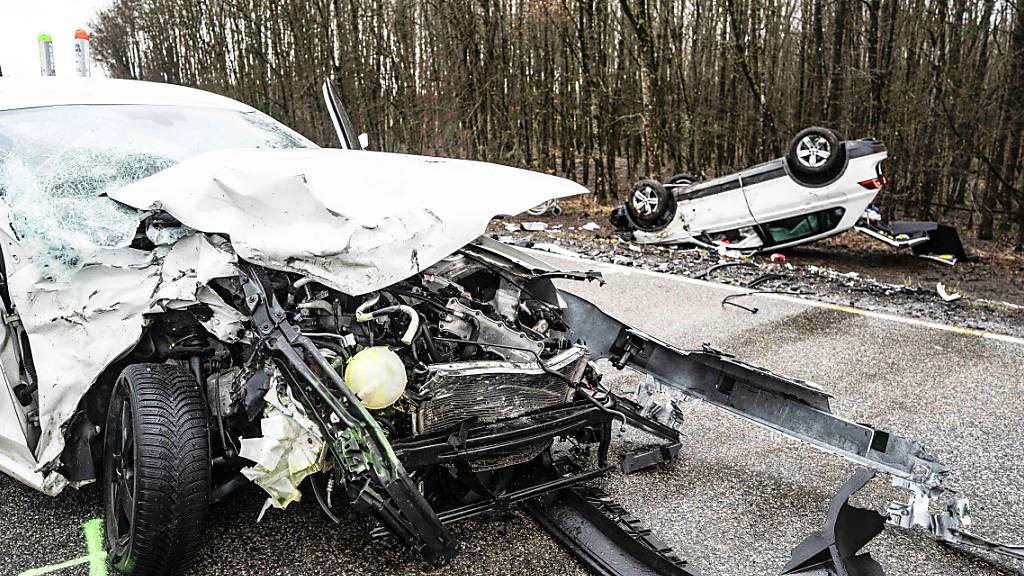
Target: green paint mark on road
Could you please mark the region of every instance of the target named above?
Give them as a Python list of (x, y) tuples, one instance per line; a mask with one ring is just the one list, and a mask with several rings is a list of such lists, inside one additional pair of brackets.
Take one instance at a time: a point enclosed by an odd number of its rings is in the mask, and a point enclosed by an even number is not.
[(83, 529), (85, 535), (87, 555), (89, 559), (89, 576), (107, 576), (107, 565), (106, 561), (107, 557), (103, 542), (103, 520), (99, 518), (95, 518), (88, 521), (84, 524)]
[(22, 572), (17, 576), (39, 576), (52, 573), (87, 564), (89, 569), (89, 576), (107, 576), (106, 552), (103, 543), (103, 520), (99, 518), (94, 518), (83, 524), (87, 555), (60, 563), (31, 569)]

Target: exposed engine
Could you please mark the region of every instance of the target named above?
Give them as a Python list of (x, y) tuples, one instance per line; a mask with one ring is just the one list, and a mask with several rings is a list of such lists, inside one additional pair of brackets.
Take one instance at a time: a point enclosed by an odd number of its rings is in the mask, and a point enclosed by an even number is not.
[[(588, 373), (589, 354), (585, 346), (568, 342), (556, 291), (547, 277), (533, 278), (525, 269), (487, 252), (470, 246), (411, 278), (376, 293), (353, 298), (294, 274), (269, 272), (269, 280), (291, 323), (313, 342), (381, 426), (391, 441), (452, 430), (461, 426), (499, 422), (572, 401), (575, 389)], [(253, 369), (243, 350), (214, 357), (206, 377), (207, 393), (220, 426), (227, 451), (234, 443), (230, 429), (241, 430), (261, 411), (263, 397), (273, 383), (274, 366), (267, 360), (263, 369)], [(473, 461), (473, 470), (486, 470), (513, 465), (532, 459), (551, 443), (549, 439)], [(221, 286), (228, 291), (238, 300), (237, 286)]]

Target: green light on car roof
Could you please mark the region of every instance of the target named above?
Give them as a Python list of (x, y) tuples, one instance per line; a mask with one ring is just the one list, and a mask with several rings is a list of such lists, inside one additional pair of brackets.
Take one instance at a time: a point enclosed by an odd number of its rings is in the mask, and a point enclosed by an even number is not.
[(40, 33), (38, 36), (38, 40), (41, 41), (47, 41), (52, 42), (52, 36), (49, 34), (44, 33)]

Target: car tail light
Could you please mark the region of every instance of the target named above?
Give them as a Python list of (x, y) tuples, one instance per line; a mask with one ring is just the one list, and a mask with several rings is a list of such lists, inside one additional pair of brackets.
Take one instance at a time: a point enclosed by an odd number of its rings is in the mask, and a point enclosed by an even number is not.
[(860, 185), (866, 189), (871, 190), (877, 190), (882, 188), (886, 184), (886, 180), (885, 176), (878, 176), (880, 177), (859, 182)]

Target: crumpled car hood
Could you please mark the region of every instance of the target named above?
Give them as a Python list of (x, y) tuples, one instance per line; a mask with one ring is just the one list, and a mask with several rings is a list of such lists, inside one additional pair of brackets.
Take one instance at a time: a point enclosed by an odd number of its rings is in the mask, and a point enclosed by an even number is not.
[(109, 194), (111, 198), (141, 210), (164, 210), (187, 226), (203, 232), (226, 234), (240, 259), (274, 269), (301, 273), (347, 294), (359, 295), (378, 290), (423, 270), (483, 234), (493, 216), (517, 214), (550, 199), (586, 193), (587, 189), (569, 180), (530, 171), (486, 163), (399, 154), (330, 149), (263, 150), (222, 150), (200, 155)]

